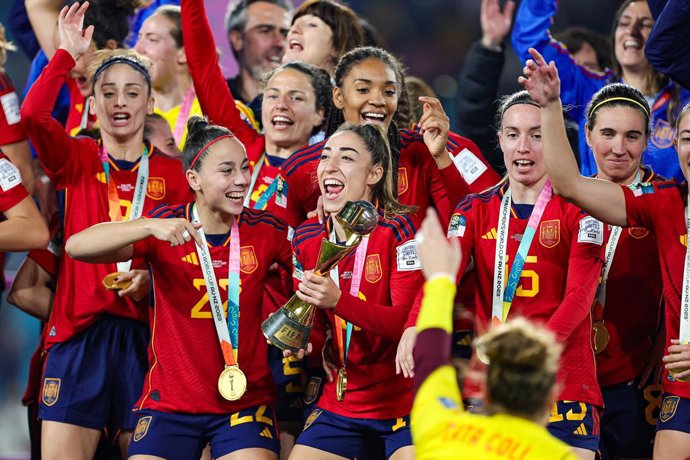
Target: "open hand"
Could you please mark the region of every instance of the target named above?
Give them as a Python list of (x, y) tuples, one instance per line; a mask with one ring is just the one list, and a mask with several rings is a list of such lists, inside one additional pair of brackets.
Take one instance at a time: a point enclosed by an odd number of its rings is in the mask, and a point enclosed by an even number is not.
[(489, 48), (500, 47), (511, 29), (513, 13), (515, 9), (515, 0), (509, 0), (505, 3), (504, 10), (501, 11), (499, 0), (482, 0), (480, 14), (480, 20), (482, 32), (481, 42), (484, 47)]
[(59, 48), (64, 49), (76, 60), (90, 48), (95, 26), (91, 25), (84, 29), (83, 28), (85, 13), (89, 6), (89, 2), (87, 1), (80, 5), (77, 1), (70, 6), (65, 6), (61, 11), (58, 18)]
[(446, 114), (442, 106), (440, 101), (436, 98), (424, 96), (420, 96), (419, 101), (423, 103), (423, 114), (418, 123), (420, 132), (423, 136), (424, 142), (435, 159), (440, 160), (442, 155), (448, 156), (446, 148), (450, 126), (449, 118)]
[(557, 69), (553, 61), (547, 64), (541, 54), (531, 47), (529, 51), (533, 58), (527, 61), (523, 70), (524, 76), (518, 77), (518, 82), (527, 90), (534, 101), (542, 107), (549, 105), (554, 102), (558, 101), (560, 94), (560, 81)]

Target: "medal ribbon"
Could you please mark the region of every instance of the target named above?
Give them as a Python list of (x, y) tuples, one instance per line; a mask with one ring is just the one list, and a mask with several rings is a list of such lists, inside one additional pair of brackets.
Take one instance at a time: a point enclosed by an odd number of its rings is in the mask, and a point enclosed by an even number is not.
[[(236, 366), (239, 346), (238, 340), (239, 336), (239, 306), (240, 276), (239, 272), (240, 248), (238, 222), (239, 216), (237, 216), (231, 230), (231, 236), (229, 252), (228, 279), (228, 308), (227, 321), (225, 320), (220, 292), (203, 228), (199, 228), (197, 231), (203, 243), (201, 247), (195, 243), (201, 267), (203, 273), (211, 307), (214, 323), (226, 366)], [(192, 223), (199, 223), (198, 211), (194, 205)]]
[[(145, 144), (139, 165), (129, 221), (137, 219), (141, 216), (145, 199), (149, 173), (149, 151)], [(106, 178), (106, 182), (108, 189), (108, 194), (109, 216), (110, 220), (115, 222), (123, 220), (120, 204), (119, 196), (115, 182), (110, 180), (110, 164), (108, 154), (102, 146), (99, 153), (102, 163)], [(130, 271), (131, 265), (131, 260), (117, 263), (117, 271), (126, 273)]]
[(194, 86), (191, 84), (186, 92), (177, 117), (173, 133), (176, 144), (180, 145), (182, 140), (182, 136), (184, 132), (195, 97), (196, 96)]
[[(602, 280), (597, 290), (596, 298), (598, 303), (602, 306), (602, 311), (605, 306), (606, 294), (606, 285), (612, 263), (619, 240), (622, 232), (622, 228), (617, 226), (612, 226), (611, 233), (606, 248), (606, 252), (603, 270)], [(638, 169), (637, 173), (632, 183), (627, 186), (630, 187), (641, 182), (642, 179), (640, 170)], [(603, 319), (603, 310), (601, 315)]]
[(548, 179), (539, 196), (528, 221), (527, 226), (521, 240), (507, 280), (505, 280), (505, 266), (511, 204), (511, 189), (507, 189), (502, 199), (498, 225), (499, 229), (497, 237), (494, 270), (494, 288), (492, 306), (492, 322), (505, 322), (516, 292), (523, 267), (537, 228), (545, 209), (553, 194), (551, 183)]
[[(684, 269), (682, 286), (681, 309), (679, 335), (679, 339), (682, 344), (690, 343), (690, 252), (686, 246)], [(690, 237), (690, 211), (687, 203), (690, 202), (690, 195), (689, 193), (685, 208), (686, 237)]]
[[(281, 179), (277, 176), (273, 180), (269, 186), (259, 197), (252, 208), (262, 210), (266, 209), (268, 203), (278, 189)], [(257, 182), (260, 171), (263, 165), (268, 163), (267, 154), (264, 152), (254, 166), (249, 187), (249, 192), (245, 198), (244, 203), (244, 207), (250, 207), (251, 197)]]

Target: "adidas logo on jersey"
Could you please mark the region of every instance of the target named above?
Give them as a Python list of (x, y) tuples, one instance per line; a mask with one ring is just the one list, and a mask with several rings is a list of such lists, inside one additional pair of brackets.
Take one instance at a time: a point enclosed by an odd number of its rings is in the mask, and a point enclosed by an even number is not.
[(199, 264), (196, 252), (191, 252), (193, 253), (188, 254), (181, 258), (182, 261), (195, 265), (199, 265)]
[(686, 248), (688, 245), (688, 235), (686, 234), (682, 234), (684, 235), (680, 235), (680, 243), (684, 245)]
[(481, 237), (483, 239), (490, 240), (494, 240), (498, 237), (497, 236), (496, 228), (492, 228), (492, 229)]
[(585, 426), (584, 423), (581, 423), (577, 428), (577, 429), (572, 432), (577, 435), (582, 435), (586, 436), (587, 435), (587, 431)]
[(260, 436), (266, 437), (270, 439), (273, 439), (273, 436), (270, 429), (267, 427), (265, 428), (264, 428), (260, 434)]

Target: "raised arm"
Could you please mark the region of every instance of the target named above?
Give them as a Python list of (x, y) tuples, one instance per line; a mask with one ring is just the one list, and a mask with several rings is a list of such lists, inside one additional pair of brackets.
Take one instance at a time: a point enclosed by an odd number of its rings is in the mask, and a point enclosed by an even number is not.
[(254, 142), (260, 135), (243, 120), (221, 71), (215, 46), (214, 38), (208, 20), (203, 0), (182, 0), (181, 4), (182, 18), (182, 28), (184, 33), (186, 57), (193, 82), (202, 111), (213, 123), (228, 127), (245, 145)]
[(690, 34), (688, 34), (688, 24), (690, 24), (690, 0), (668, 0), (659, 15), (645, 46), (645, 53), (650, 63), (657, 71), (666, 75), (690, 91)]
[(65, 4), (64, 0), (25, 0), (26, 11), (33, 30), (43, 51), (49, 60), (52, 58), (56, 50), (54, 39), (58, 21), (58, 17), (61, 9)]
[(620, 186), (610, 182), (596, 179), (586, 178), (580, 175), (574, 155), (568, 141), (564, 125), (563, 110), (560, 98), (560, 86), (559, 73), (553, 60), (548, 65), (541, 54), (533, 49), (529, 49), (533, 59), (528, 60), (523, 70), (524, 76), (519, 77), (518, 81), (541, 107), (541, 128), (543, 152), (547, 173), (552, 182), (555, 192), (583, 209), (596, 218), (612, 225), (627, 226), (628, 222), (627, 218), (624, 193)]

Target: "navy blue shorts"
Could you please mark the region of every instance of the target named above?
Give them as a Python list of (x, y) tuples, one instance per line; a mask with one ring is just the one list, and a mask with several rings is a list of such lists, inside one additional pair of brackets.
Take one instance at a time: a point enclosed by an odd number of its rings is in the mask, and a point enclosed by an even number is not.
[(663, 393), (661, 407), (657, 424), (657, 430), (674, 430), (686, 433), (690, 433), (690, 400), (670, 393)]
[(210, 443), (213, 459), (242, 449), (253, 448), (263, 448), (279, 454), (280, 446), (272, 410), (266, 406), (254, 406), (231, 415), (220, 415), (176, 414), (144, 409), (137, 412), (139, 419), (129, 447), (128, 455), (152, 455), (171, 460), (179, 460), (198, 459), (206, 445)]
[(649, 385), (642, 389), (637, 389), (637, 380), (601, 388), (604, 402), (604, 410), (601, 417), (601, 435), (600, 450), (603, 460), (619, 458), (651, 458), (653, 451), (653, 445), (654, 433), (660, 400), (661, 390), (661, 384)]
[(412, 441), (409, 426), (409, 416), (396, 419), (379, 420), (369, 419), (358, 419), (337, 415), (331, 412), (315, 407), (307, 419), (304, 430), (297, 439), (296, 443), (314, 448), (347, 458), (362, 458), (368, 451), (367, 444), (371, 442), (372, 435), (379, 439), (383, 440), (386, 458), (390, 458), (394, 452), (403, 447), (412, 445)]
[(470, 359), (472, 354), (473, 331), (467, 330), (459, 330), (452, 333), (452, 347), (451, 352), (453, 358)]
[(303, 394), (305, 390), (307, 381), (307, 374), (305, 368), (305, 361), (296, 359), (296, 357), (284, 358), (280, 349), (273, 346), (268, 346), (268, 363), (277, 388), (277, 403), (275, 411), (278, 422), (289, 421), (295, 421), (302, 422), (304, 409)]
[(305, 422), (316, 406), (320, 397), (322, 394), (326, 379), (325, 371), (321, 368), (315, 368), (309, 367), (306, 369), (307, 377), (307, 383), (302, 397), (303, 401), (303, 409), (301, 422)]
[(567, 444), (573, 447), (589, 450), (597, 452), (600, 440), (600, 408), (587, 403), (574, 401), (557, 401), (552, 410), (548, 423), (547, 429), (552, 435)]
[(39, 418), (43, 420), (56, 421), (98, 430), (106, 429), (110, 434), (122, 430), (132, 430), (137, 422), (132, 410), (141, 394), (145, 375), (148, 369), (147, 349), (149, 338), (148, 325), (135, 321), (103, 314), (93, 325), (70, 340), (53, 346), (47, 356), (43, 374), (41, 398), (39, 405)]

